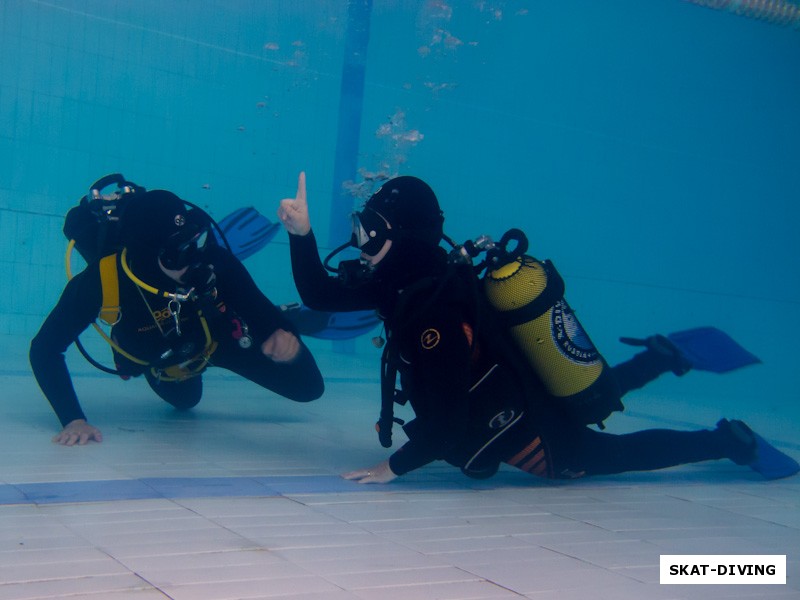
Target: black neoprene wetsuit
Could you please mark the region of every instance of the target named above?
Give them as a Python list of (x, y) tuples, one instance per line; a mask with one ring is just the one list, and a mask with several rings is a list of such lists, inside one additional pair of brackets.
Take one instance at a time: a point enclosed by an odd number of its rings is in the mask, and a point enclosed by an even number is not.
[[(456, 280), (415, 299), (400, 323), (397, 313), (404, 294), (412, 293), (414, 283), (409, 280), (405, 288), (376, 280), (354, 288), (345, 287), (340, 280), (327, 274), (320, 260), (313, 232), (305, 236), (290, 235), (293, 274), (303, 302), (312, 309), (334, 311), (377, 309), (385, 322), (389, 344), (394, 346), (401, 385), (416, 416), (405, 428), (410, 440), (390, 456), (390, 467), (399, 476), (436, 460), (445, 460), (461, 468), (476, 449), (476, 439), (480, 436), (483, 420), (499, 408), (510, 407), (525, 414), (490, 446), (482, 462), (506, 462), (528, 472), (544, 477), (572, 477), (587, 474), (606, 474), (637, 470), (652, 470), (685, 463), (729, 457), (731, 445), (716, 431), (649, 430), (615, 436), (578, 423), (565, 415), (530, 374), (523, 375), (497, 346), (479, 337), (476, 344), (471, 343), (476, 331), (486, 333), (485, 324), (479, 324), (468, 298), (469, 290)], [(620, 395), (639, 387), (669, 369), (643, 353), (612, 369)], [(416, 279), (442, 274), (440, 263), (432, 256), (430, 261), (416, 262)]]
[[(112, 337), (125, 352), (151, 365), (137, 364), (114, 351), (114, 359), (122, 376), (144, 375), (157, 395), (180, 409), (196, 405), (202, 394), (202, 379), (199, 375), (175, 382), (163, 380), (152, 373), (150, 365), (162, 369), (191, 360), (205, 351), (209, 339), (217, 343), (208, 364), (228, 369), (276, 393), (296, 401), (305, 402), (321, 397), (324, 386), (316, 362), (302, 341), (300, 354), (291, 362), (278, 364), (261, 353), (261, 344), (278, 329), (295, 332), (294, 328), (274, 305), (259, 289), (242, 263), (225, 249), (215, 246), (208, 250), (208, 262), (214, 265), (217, 295), (213, 302), (201, 304), (192, 300), (181, 303), (178, 316), (180, 335), (176, 331), (175, 303), (139, 287), (125, 274), (117, 256), (121, 318), (112, 330)], [(102, 290), (99, 266), (94, 262), (69, 281), (56, 305), (31, 343), (30, 360), (35, 377), (62, 424), (86, 418), (79, 403), (65, 359), (65, 351), (89, 325), (96, 321), (102, 302)], [(139, 275), (136, 264), (131, 264), (132, 272), (150, 286), (174, 292), (175, 283), (160, 272), (151, 269), (146, 277)], [(245, 349), (238, 344), (243, 323), (247, 325), (253, 345)], [(204, 320), (210, 335), (206, 335)]]

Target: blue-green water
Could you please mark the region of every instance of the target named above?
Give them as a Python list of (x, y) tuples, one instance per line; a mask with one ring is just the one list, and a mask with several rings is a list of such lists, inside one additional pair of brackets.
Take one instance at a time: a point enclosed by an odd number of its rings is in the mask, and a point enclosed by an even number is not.
[[(342, 240), (327, 239), (332, 220), (343, 221), (374, 175), (408, 173), (425, 178), (437, 192), (447, 215), (446, 229), (457, 241), (518, 226), (528, 233), (534, 255), (553, 259), (567, 281), (568, 298), (596, 343), (612, 362), (629, 354), (615, 339), (708, 324), (721, 326), (765, 361), (763, 365), (721, 379), (695, 374), (692, 382), (659, 381), (653, 394), (686, 390), (676, 403), (756, 417), (789, 434), (800, 428), (794, 342), (800, 335), (800, 247), (796, 233), (800, 163), (800, 31), (677, 0), (552, 1), (374, 1), (369, 8), (368, 45), (356, 59), (366, 65), (358, 131), (346, 146), (337, 143), (341, 100), (354, 102), (341, 84), (348, 28), (347, 2), (279, 0), (5, 0), (0, 7), (0, 257), (8, 286), (0, 312), (0, 334), (10, 339), (30, 339), (64, 285), (62, 217), (99, 175), (117, 171), (150, 188), (167, 188), (221, 216), (240, 206), (253, 204), (272, 219), (279, 200), (294, 193), (298, 171), (307, 170), (313, 223), (326, 247)], [(290, 273), (285, 232), (247, 264), (262, 287), (277, 302), (297, 300)], [(336, 205), (344, 184), (334, 174), (341, 152), (356, 152), (348, 206)]]

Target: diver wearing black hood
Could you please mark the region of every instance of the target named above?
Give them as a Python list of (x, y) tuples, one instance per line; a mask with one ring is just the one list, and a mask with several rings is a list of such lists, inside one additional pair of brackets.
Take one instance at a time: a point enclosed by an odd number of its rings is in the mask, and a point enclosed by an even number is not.
[[(384, 483), (436, 460), (446, 460), (470, 476), (479, 478), (493, 476), (502, 461), (541, 477), (566, 478), (640, 470), (653, 470), (686, 463), (725, 458), (752, 466), (757, 457), (757, 436), (741, 421), (720, 420), (715, 429), (694, 431), (648, 430), (620, 436), (602, 432), (574, 420), (549, 397), (542, 383), (529, 367), (521, 364), (510, 340), (503, 336), (502, 327), (494, 327), (467, 270), (448, 264), (447, 253), (439, 245), (444, 220), (437, 198), (429, 186), (415, 177), (403, 176), (387, 181), (354, 216), (351, 244), (362, 251), (359, 261), (341, 261), (336, 277), (326, 273), (309, 220), (304, 173), (300, 175), (296, 197), (282, 200), (278, 213), (289, 234), (294, 279), (303, 302), (312, 309), (334, 311), (377, 309), (384, 322), (388, 342), (384, 350), (382, 381), (384, 399), (410, 403), (416, 417), (403, 428), (410, 439), (385, 462), (342, 475), (362, 483)], [(616, 410), (622, 409), (619, 397), (668, 371), (686, 372), (686, 360), (670, 347), (659, 347), (662, 335), (648, 339), (648, 349), (612, 369), (613, 392), (609, 401)], [(394, 396), (394, 370), (400, 374), (401, 390)], [(379, 434), (392, 416), (381, 415)], [(382, 437), (383, 446), (391, 442)]]
[[(348, 311), (362, 308), (377, 309), (383, 318), (390, 317), (400, 291), (407, 286), (424, 278), (442, 276), (447, 268), (447, 252), (439, 246), (444, 218), (433, 190), (417, 177), (403, 176), (393, 180), (379, 189), (367, 202), (361, 211), (352, 215), (353, 235), (349, 244), (342, 247), (356, 246), (363, 255), (359, 260), (341, 261), (337, 276), (328, 278), (327, 284), (318, 285), (315, 275), (325, 268), (317, 259), (317, 269), (304, 269), (295, 259), (301, 256), (292, 251), (293, 272), (297, 284), (302, 288), (301, 297), (309, 307), (324, 305), (331, 311)], [(299, 241), (292, 236), (289, 244), (295, 244)], [(337, 292), (331, 296), (332, 289)]]
[[(151, 190), (129, 202), (121, 219), (123, 249), (109, 264), (116, 268), (119, 294), (118, 318), (110, 333), (117, 371), (124, 379), (144, 375), (151, 388), (163, 399), (180, 410), (194, 407), (202, 397), (202, 374), (208, 366), (224, 367), (288, 399), (304, 402), (321, 397), (324, 385), (315, 360), (280, 310), (260, 291), (244, 266), (226, 249), (217, 244), (210, 229), (210, 218), (201, 210), (189, 207), (173, 193), (163, 190)], [(103, 285), (100, 262), (93, 262), (68, 282), (59, 300), (31, 344), (30, 359), (34, 375), (64, 428), (54, 441), (67, 445), (103, 439), (99, 430), (88, 423), (76, 395), (63, 353), (89, 325), (95, 322), (103, 304)]]

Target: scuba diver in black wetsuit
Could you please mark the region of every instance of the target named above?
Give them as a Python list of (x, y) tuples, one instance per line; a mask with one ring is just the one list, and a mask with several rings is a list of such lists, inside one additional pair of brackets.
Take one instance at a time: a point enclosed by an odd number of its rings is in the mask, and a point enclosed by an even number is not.
[[(694, 431), (656, 429), (615, 436), (585, 425), (596, 420), (577, 421), (547, 392), (540, 378), (521, 362), (512, 342), (492, 322), (492, 312), (485, 309), (468, 269), (450, 264), (447, 252), (439, 246), (444, 218), (433, 190), (420, 179), (404, 176), (387, 181), (353, 217), (353, 236), (350, 243), (362, 250), (359, 261), (341, 261), (336, 277), (326, 274), (328, 260), (321, 262), (306, 205), (305, 174), (301, 173), (296, 197), (282, 200), (277, 214), (290, 234), (291, 259), (295, 282), (303, 302), (312, 309), (336, 311), (377, 309), (384, 322), (387, 340), (382, 361), (383, 406), (377, 427), (383, 446), (391, 445), (392, 402), (410, 403), (416, 417), (404, 426), (409, 440), (387, 460), (369, 468), (353, 471), (342, 476), (363, 483), (385, 483), (436, 460), (445, 460), (473, 478), (491, 477), (503, 462), (544, 478), (566, 478), (654, 469), (707, 460), (727, 458), (771, 476), (787, 476), (797, 471), (797, 463), (770, 446), (741, 421), (721, 420), (714, 429)], [(600, 403), (598, 422), (614, 410), (622, 410), (621, 396), (666, 372), (686, 373), (690, 363), (663, 335), (638, 341), (647, 348), (625, 363), (609, 369), (597, 399)], [(758, 459), (774, 451), (787, 461), (779, 474), (762, 469)], [(401, 387), (395, 391), (395, 374), (399, 372)]]
[[(63, 353), (103, 311), (117, 311), (110, 337), (117, 371), (124, 379), (143, 375), (157, 395), (180, 410), (192, 408), (202, 397), (202, 374), (209, 365), (228, 369), (280, 395), (302, 403), (321, 397), (325, 385), (313, 356), (278, 308), (260, 291), (241, 262), (216, 242), (210, 229), (211, 218), (200, 209), (189, 206), (169, 191), (155, 190), (142, 193), (126, 205), (121, 221), (122, 252), (89, 264), (86, 269), (72, 278), (31, 344), (30, 361), (37, 381), (64, 428), (53, 440), (60, 444), (71, 445), (103, 440), (100, 430), (88, 423), (75, 392)], [(114, 291), (118, 291), (118, 302), (106, 306), (108, 268), (113, 272)]]

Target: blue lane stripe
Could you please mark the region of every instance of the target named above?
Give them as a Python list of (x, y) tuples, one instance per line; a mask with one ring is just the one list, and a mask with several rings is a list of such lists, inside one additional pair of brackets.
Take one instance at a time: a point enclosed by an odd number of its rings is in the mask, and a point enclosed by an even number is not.
[(2, 486), (16, 488), (25, 500), (20, 503), (31, 504), (46, 504), (103, 501), (147, 499), (158, 497), (154, 490), (139, 480), (110, 480), (102, 481), (56, 482), (43, 483), (21, 484), (13, 486)]
[(399, 492), (495, 489), (501, 487), (530, 486), (533, 482), (531, 476), (523, 473), (501, 473), (490, 481), (471, 480), (456, 472), (452, 478), (445, 476), (421, 480), (405, 479), (382, 485), (364, 485), (349, 481), (335, 475), (305, 476), (164, 478), (147, 478), (128, 480), (96, 480), (92, 481), (0, 484), (0, 505), (29, 504), (37, 505), (151, 499), (207, 498), (216, 497), (278, 497), (286, 495), (389, 491)]
[(285, 477), (284, 480), (304, 479), (304, 482), (288, 481), (283, 486), (279, 478), (212, 477), (208, 478), (146, 478), (131, 480), (107, 480), (10, 484), (0, 485), (0, 504), (49, 504), (173, 498), (206, 497), (280, 496), (284, 492), (295, 490), (308, 490), (320, 493), (340, 490), (343, 482), (352, 492), (355, 484), (334, 476), (322, 477)]

